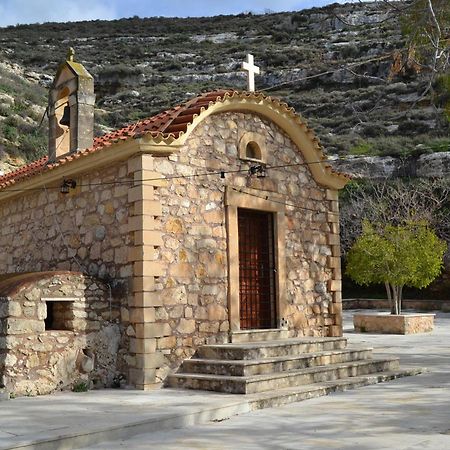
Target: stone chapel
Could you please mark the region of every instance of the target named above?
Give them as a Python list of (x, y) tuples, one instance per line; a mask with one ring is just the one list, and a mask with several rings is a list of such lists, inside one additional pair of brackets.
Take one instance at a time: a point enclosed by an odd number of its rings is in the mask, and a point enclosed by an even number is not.
[(102, 386), (130, 385), (143, 390), (159, 385), (203, 345), (235, 342), (245, 335), (250, 340), (260, 332), (275, 333), (281, 330), (286, 337), (342, 337), (338, 191), (349, 181), (344, 175), (334, 172), (326, 162), (320, 142), (303, 118), (287, 105), (263, 93), (220, 90), (201, 94), (185, 104), (94, 139), (94, 85), (93, 78), (72, 54), (60, 65), (49, 93), (49, 138), (48, 155), (0, 178), (0, 383), (19, 395), (47, 393), (85, 379)]

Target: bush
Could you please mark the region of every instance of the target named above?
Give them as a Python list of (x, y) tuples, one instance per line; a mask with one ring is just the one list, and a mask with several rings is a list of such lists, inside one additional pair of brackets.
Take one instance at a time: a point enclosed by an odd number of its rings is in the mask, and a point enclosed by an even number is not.
[(8, 140), (8, 141), (15, 142), (18, 136), (17, 128), (11, 125), (5, 124), (4, 123), (3, 130), (3, 134), (4, 138)]
[(30, 133), (24, 134), (20, 137), (20, 143), (19, 147), (25, 156), (28, 161), (33, 161), (45, 155), (47, 151), (47, 136), (45, 132), (40, 130), (36, 130)]
[(75, 392), (85, 392), (89, 391), (89, 385), (87, 381), (82, 380), (78, 380), (73, 384), (72, 391)]
[(368, 142), (362, 142), (357, 145), (349, 149), (349, 153), (350, 155), (361, 156), (366, 155), (373, 154), (373, 145)]

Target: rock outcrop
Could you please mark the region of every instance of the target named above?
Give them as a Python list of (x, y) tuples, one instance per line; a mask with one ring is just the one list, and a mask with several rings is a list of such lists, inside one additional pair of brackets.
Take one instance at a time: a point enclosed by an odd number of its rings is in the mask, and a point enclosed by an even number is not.
[(450, 152), (441, 152), (439, 153), (421, 155), (418, 157), (396, 158), (392, 157), (355, 157), (349, 156), (341, 159), (331, 158), (330, 162), (335, 170), (349, 175), (353, 178), (382, 179), (399, 177), (422, 178), (448, 177), (450, 180)]

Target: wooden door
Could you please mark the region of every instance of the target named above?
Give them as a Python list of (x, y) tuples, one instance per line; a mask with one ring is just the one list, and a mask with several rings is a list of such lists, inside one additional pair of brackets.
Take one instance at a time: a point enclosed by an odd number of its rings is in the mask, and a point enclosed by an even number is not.
[(275, 281), (274, 234), (273, 217), (271, 213), (246, 209), (238, 209), (239, 269), (240, 326), (241, 329), (263, 329), (276, 327), (276, 304)]

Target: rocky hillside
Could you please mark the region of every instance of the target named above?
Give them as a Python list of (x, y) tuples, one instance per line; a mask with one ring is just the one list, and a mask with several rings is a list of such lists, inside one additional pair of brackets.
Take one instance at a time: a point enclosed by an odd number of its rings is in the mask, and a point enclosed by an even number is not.
[(64, 60), (68, 47), (75, 47), (77, 57), (95, 77), (97, 98), (96, 121), (98, 134), (168, 108), (202, 91), (223, 87), (245, 88), (245, 75), (238, 70), (247, 52), (252, 52), (263, 73), (257, 80), (258, 89), (282, 98), (304, 115), (315, 129), (329, 154), (393, 156), (449, 150), (449, 123), (442, 110), (449, 97), (446, 88), (436, 83), (428, 96), (421, 98), (427, 82), (427, 74), (413, 69), (398, 70), (399, 56), (396, 50), (403, 47), (404, 40), (397, 21), (383, 2), (328, 6), (295, 12), (259, 15), (247, 14), (190, 19), (162, 18), (133, 18), (114, 21), (95, 21), (63, 24), (23, 25), (0, 29), (0, 155), (4, 171), (46, 152), (46, 119), (42, 120), (46, 104), (46, 92), (59, 62)]

